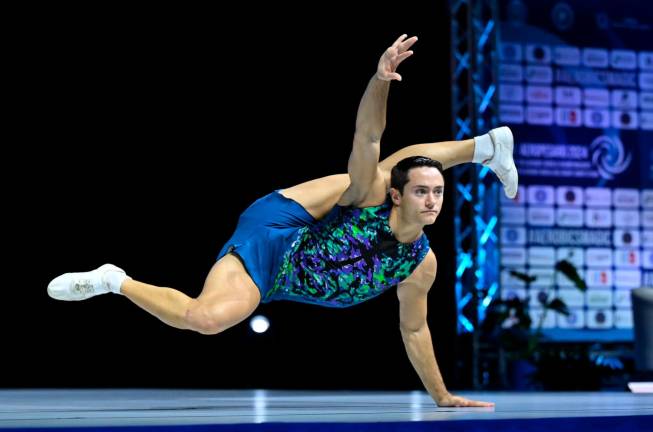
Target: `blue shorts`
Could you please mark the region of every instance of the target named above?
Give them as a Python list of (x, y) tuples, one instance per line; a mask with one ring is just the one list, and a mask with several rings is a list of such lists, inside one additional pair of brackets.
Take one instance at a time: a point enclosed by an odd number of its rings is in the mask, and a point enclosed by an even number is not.
[(266, 295), (272, 288), (284, 254), (295, 239), (300, 228), (314, 224), (318, 221), (307, 212), (305, 208), (295, 201), (285, 197), (276, 191), (257, 200), (244, 211), (241, 215), (234, 233), (221, 250), (217, 257), (218, 260), (228, 253), (232, 253), (239, 258), (261, 293), (261, 300), (265, 299)]

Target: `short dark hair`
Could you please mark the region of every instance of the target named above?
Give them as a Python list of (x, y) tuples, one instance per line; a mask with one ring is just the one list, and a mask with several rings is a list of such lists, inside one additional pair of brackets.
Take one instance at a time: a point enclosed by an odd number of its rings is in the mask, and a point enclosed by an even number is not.
[(402, 195), (405, 184), (409, 181), (408, 177), (408, 173), (410, 169), (423, 166), (436, 168), (443, 176), (443, 165), (438, 161), (427, 157), (419, 156), (411, 156), (400, 161), (391, 169), (391, 187), (397, 189)]

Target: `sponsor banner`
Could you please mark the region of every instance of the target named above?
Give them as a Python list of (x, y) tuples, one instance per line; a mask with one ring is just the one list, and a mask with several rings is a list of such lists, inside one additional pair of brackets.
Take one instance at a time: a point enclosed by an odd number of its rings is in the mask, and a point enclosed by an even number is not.
[(642, 246), (646, 248), (651, 247), (653, 247), (653, 230), (642, 230), (641, 245)]
[(554, 63), (558, 65), (565, 66), (580, 66), (581, 55), (579, 47), (567, 46), (555, 46), (553, 49), (553, 53)]
[(501, 206), (501, 223), (505, 225), (524, 225), (526, 222), (526, 210), (524, 207), (508, 206)]
[(579, 329), (585, 327), (585, 311), (581, 308), (569, 308), (569, 315), (567, 316), (561, 314), (557, 314), (557, 323), (558, 327), (563, 328)]
[(555, 260), (555, 249), (552, 247), (528, 247), (528, 264), (531, 266), (554, 266), (556, 261)]
[(578, 290), (574, 289), (559, 289), (557, 294), (560, 299), (565, 302), (568, 307), (583, 307), (585, 304), (585, 297), (584, 293)]
[(552, 53), (550, 47), (546, 45), (536, 44), (526, 44), (526, 61), (529, 63), (543, 64), (547, 64), (551, 63), (552, 57)]
[(619, 289), (630, 289), (637, 288), (642, 286), (642, 278), (640, 270), (634, 270), (616, 269), (614, 274), (615, 278), (615, 286)]
[(555, 223), (555, 212), (554, 208), (548, 207), (529, 207), (527, 213), (528, 220), (530, 224), (534, 226), (553, 226)]
[(614, 305), (619, 308), (631, 308), (631, 294), (630, 290), (615, 290), (613, 293)]
[(641, 257), (639, 249), (616, 249), (613, 251), (614, 257), (614, 262), (617, 268), (639, 268), (641, 265)]
[(587, 310), (587, 327), (591, 329), (605, 329), (613, 327), (613, 313), (611, 309), (605, 308), (591, 308)]
[[(632, 288), (653, 283), (653, 107), (653, 26), (642, 25), (641, 18), (650, 12), (647, 4), (628, 1), (628, 5), (601, 0), (588, 3), (575, 0), (549, 3), (532, 0), (518, 0), (520, 13), (516, 14), (513, 0), (500, 0), (499, 5), (505, 20), (499, 24), (501, 33), (498, 97), (499, 120), (510, 126), (516, 139), (513, 152), (519, 172), (520, 187), (516, 201), (501, 197), (498, 233), (505, 254), (501, 256), (501, 279), (511, 288), (530, 292), (533, 309), (541, 308), (536, 297), (549, 289), (566, 299), (573, 316), (569, 321), (555, 313), (551, 328), (601, 329), (632, 328), (629, 293)], [(557, 261), (568, 258), (588, 284), (589, 290), (582, 295), (561, 272), (550, 273)], [(538, 275), (536, 282), (527, 287), (505, 275), (504, 271), (512, 267), (525, 268), (525, 273)]]
[(612, 205), (612, 190), (605, 188), (589, 187), (584, 189), (585, 193), (585, 197), (584, 201), (588, 207), (608, 207)]
[(642, 227), (649, 228), (653, 228), (653, 211), (651, 210), (643, 210), (641, 213), (641, 223)]
[(513, 64), (501, 64), (499, 67), (499, 77), (501, 81), (521, 82), (523, 79), (523, 71), (522, 66)]
[(644, 51), (638, 53), (638, 58), (639, 68), (644, 71), (653, 71), (653, 51)]
[[(650, 270), (648, 269), (653, 269), (653, 249), (644, 249), (641, 256), (642, 260), (642, 267), (645, 269)], [(643, 282), (643, 285), (650, 285), (648, 284), (647, 284)]]
[(640, 194), (641, 198), (641, 205), (646, 209), (653, 209), (653, 190), (649, 189), (644, 189), (646, 190), (642, 190)]
[(636, 228), (640, 226), (640, 212), (636, 210), (630, 210), (616, 209), (614, 211), (614, 215), (613, 219), (615, 227), (622, 228)]
[(585, 223), (587, 227), (594, 228), (607, 228), (613, 226), (612, 219), (612, 211), (608, 209), (592, 208), (588, 208), (585, 212)]
[(587, 306), (591, 307), (600, 308), (610, 308), (613, 303), (613, 291), (609, 289), (592, 289), (585, 292), (586, 302)]
[(586, 272), (586, 277), (585, 281), (589, 287), (606, 288), (610, 288), (613, 284), (613, 274), (612, 270), (608, 268), (602, 269), (588, 269)]
[(638, 57), (635, 51), (631, 50), (615, 49), (610, 52), (610, 66), (616, 69), (622, 69), (633, 70), (637, 68)]
[(506, 289), (507, 287), (518, 288), (525, 288), (525, 283), (520, 279), (512, 275), (511, 272), (512, 270), (517, 271), (523, 273), (527, 273), (526, 268), (504, 268), (501, 272), (501, 281), (502, 289)]
[(590, 48), (584, 48), (582, 51), (582, 65), (592, 68), (606, 68), (609, 63), (608, 49)]
[(610, 268), (613, 264), (613, 252), (612, 248), (587, 248), (585, 252), (586, 256), (586, 262), (588, 267), (593, 268)]
[(614, 246), (619, 247), (640, 247), (640, 233), (638, 230), (626, 229), (615, 229), (613, 236), (613, 242)]
[(610, 127), (610, 111), (603, 109), (584, 109), (583, 112), (583, 126), (590, 128), (598, 128), (602, 129)]
[(585, 264), (585, 250), (582, 248), (560, 247), (556, 249), (556, 260), (566, 260), (570, 262), (578, 268), (582, 268)]
[(582, 209), (576, 208), (565, 207), (563, 208), (556, 208), (556, 225), (563, 227), (582, 227), (584, 220), (584, 213)]
[(505, 247), (501, 249), (501, 264), (508, 266), (522, 266), (526, 264), (527, 260), (527, 254), (525, 248), (513, 247)]
[[(561, 272), (556, 272), (556, 285), (561, 288), (568, 288), (575, 287), (575, 283), (571, 280)], [(582, 268), (578, 268), (577, 270), (580, 277), (583, 278), (585, 277), (585, 272)]]
[(503, 123), (515, 124), (519, 124), (524, 123), (525, 119), (524, 109), (522, 105), (502, 104), (499, 110), (499, 114), (500, 118)]
[(622, 328), (626, 329), (633, 328), (633, 318), (632, 309), (617, 309), (614, 313), (614, 324), (616, 328)]
[(502, 245), (506, 246), (515, 245), (522, 245), (522, 246), (526, 244), (526, 228), (522, 227), (504, 227), (501, 231), (501, 241)]

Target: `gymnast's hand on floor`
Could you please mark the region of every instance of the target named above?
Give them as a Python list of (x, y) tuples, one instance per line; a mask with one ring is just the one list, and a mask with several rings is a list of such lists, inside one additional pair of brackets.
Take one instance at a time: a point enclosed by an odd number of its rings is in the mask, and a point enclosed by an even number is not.
[(436, 400), (437, 405), (441, 407), (493, 407), (496, 405), (490, 402), (476, 401), (457, 396), (448, 393), (441, 397)]
[(408, 49), (418, 40), (416, 36), (406, 39), (407, 35), (405, 34), (397, 39), (384, 53), (379, 61), (376, 75), (379, 80), (387, 81), (396, 80), (401, 81), (402, 77), (396, 71), (399, 64), (407, 58), (411, 56), (414, 52)]

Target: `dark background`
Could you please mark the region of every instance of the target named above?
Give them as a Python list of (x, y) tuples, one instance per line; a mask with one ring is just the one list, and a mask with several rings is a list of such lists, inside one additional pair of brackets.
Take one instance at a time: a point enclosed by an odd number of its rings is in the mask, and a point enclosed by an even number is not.
[[(217, 253), (232, 232), (239, 214), (255, 199), (271, 191), (325, 175), (346, 171), (358, 103), (383, 51), (402, 33), (419, 36), (414, 56), (399, 67), (404, 82), (392, 84), (382, 158), (408, 144), (451, 139), (449, 29), (447, 2), (419, 2), (388, 8), (371, 1), (348, 3), (331, 2), (289, 5), (277, 4), (178, 9), (53, 9), (28, 12), (16, 37), (19, 100), (13, 112), (22, 119), (14, 157), (5, 160), (5, 171), (17, 170), (6, 183), (10, 223), (6, 223), (5, 248), (7, 252), (3, 324), (2, 387), (164, 387), (350, 389), (421, 389), (421, 385), (406, 356), (398, 329), (398, 303), (394, 289), (367, 303), (343, 311), (295, 303), (273, 302), (257, 309), (271, 319), (271, 329), (262, 336), (252, 333), (246, 321), (220, 335), (206, 336), (170, 328), (118, 295), (104, 295), (81, 302), (57, 302), (46, 295), (47, 282), (63, 272), (90, 270), (108, 261), (123, 268), (136, 279), (198, 295)], [(439, 262), (438, 276), (429, 298), (429, 321), (440, 366), (450, 387), (458, 387), (454, 293), (453, 196), (449, 183), (444, 211), (434, 226), (425, 228)]]

